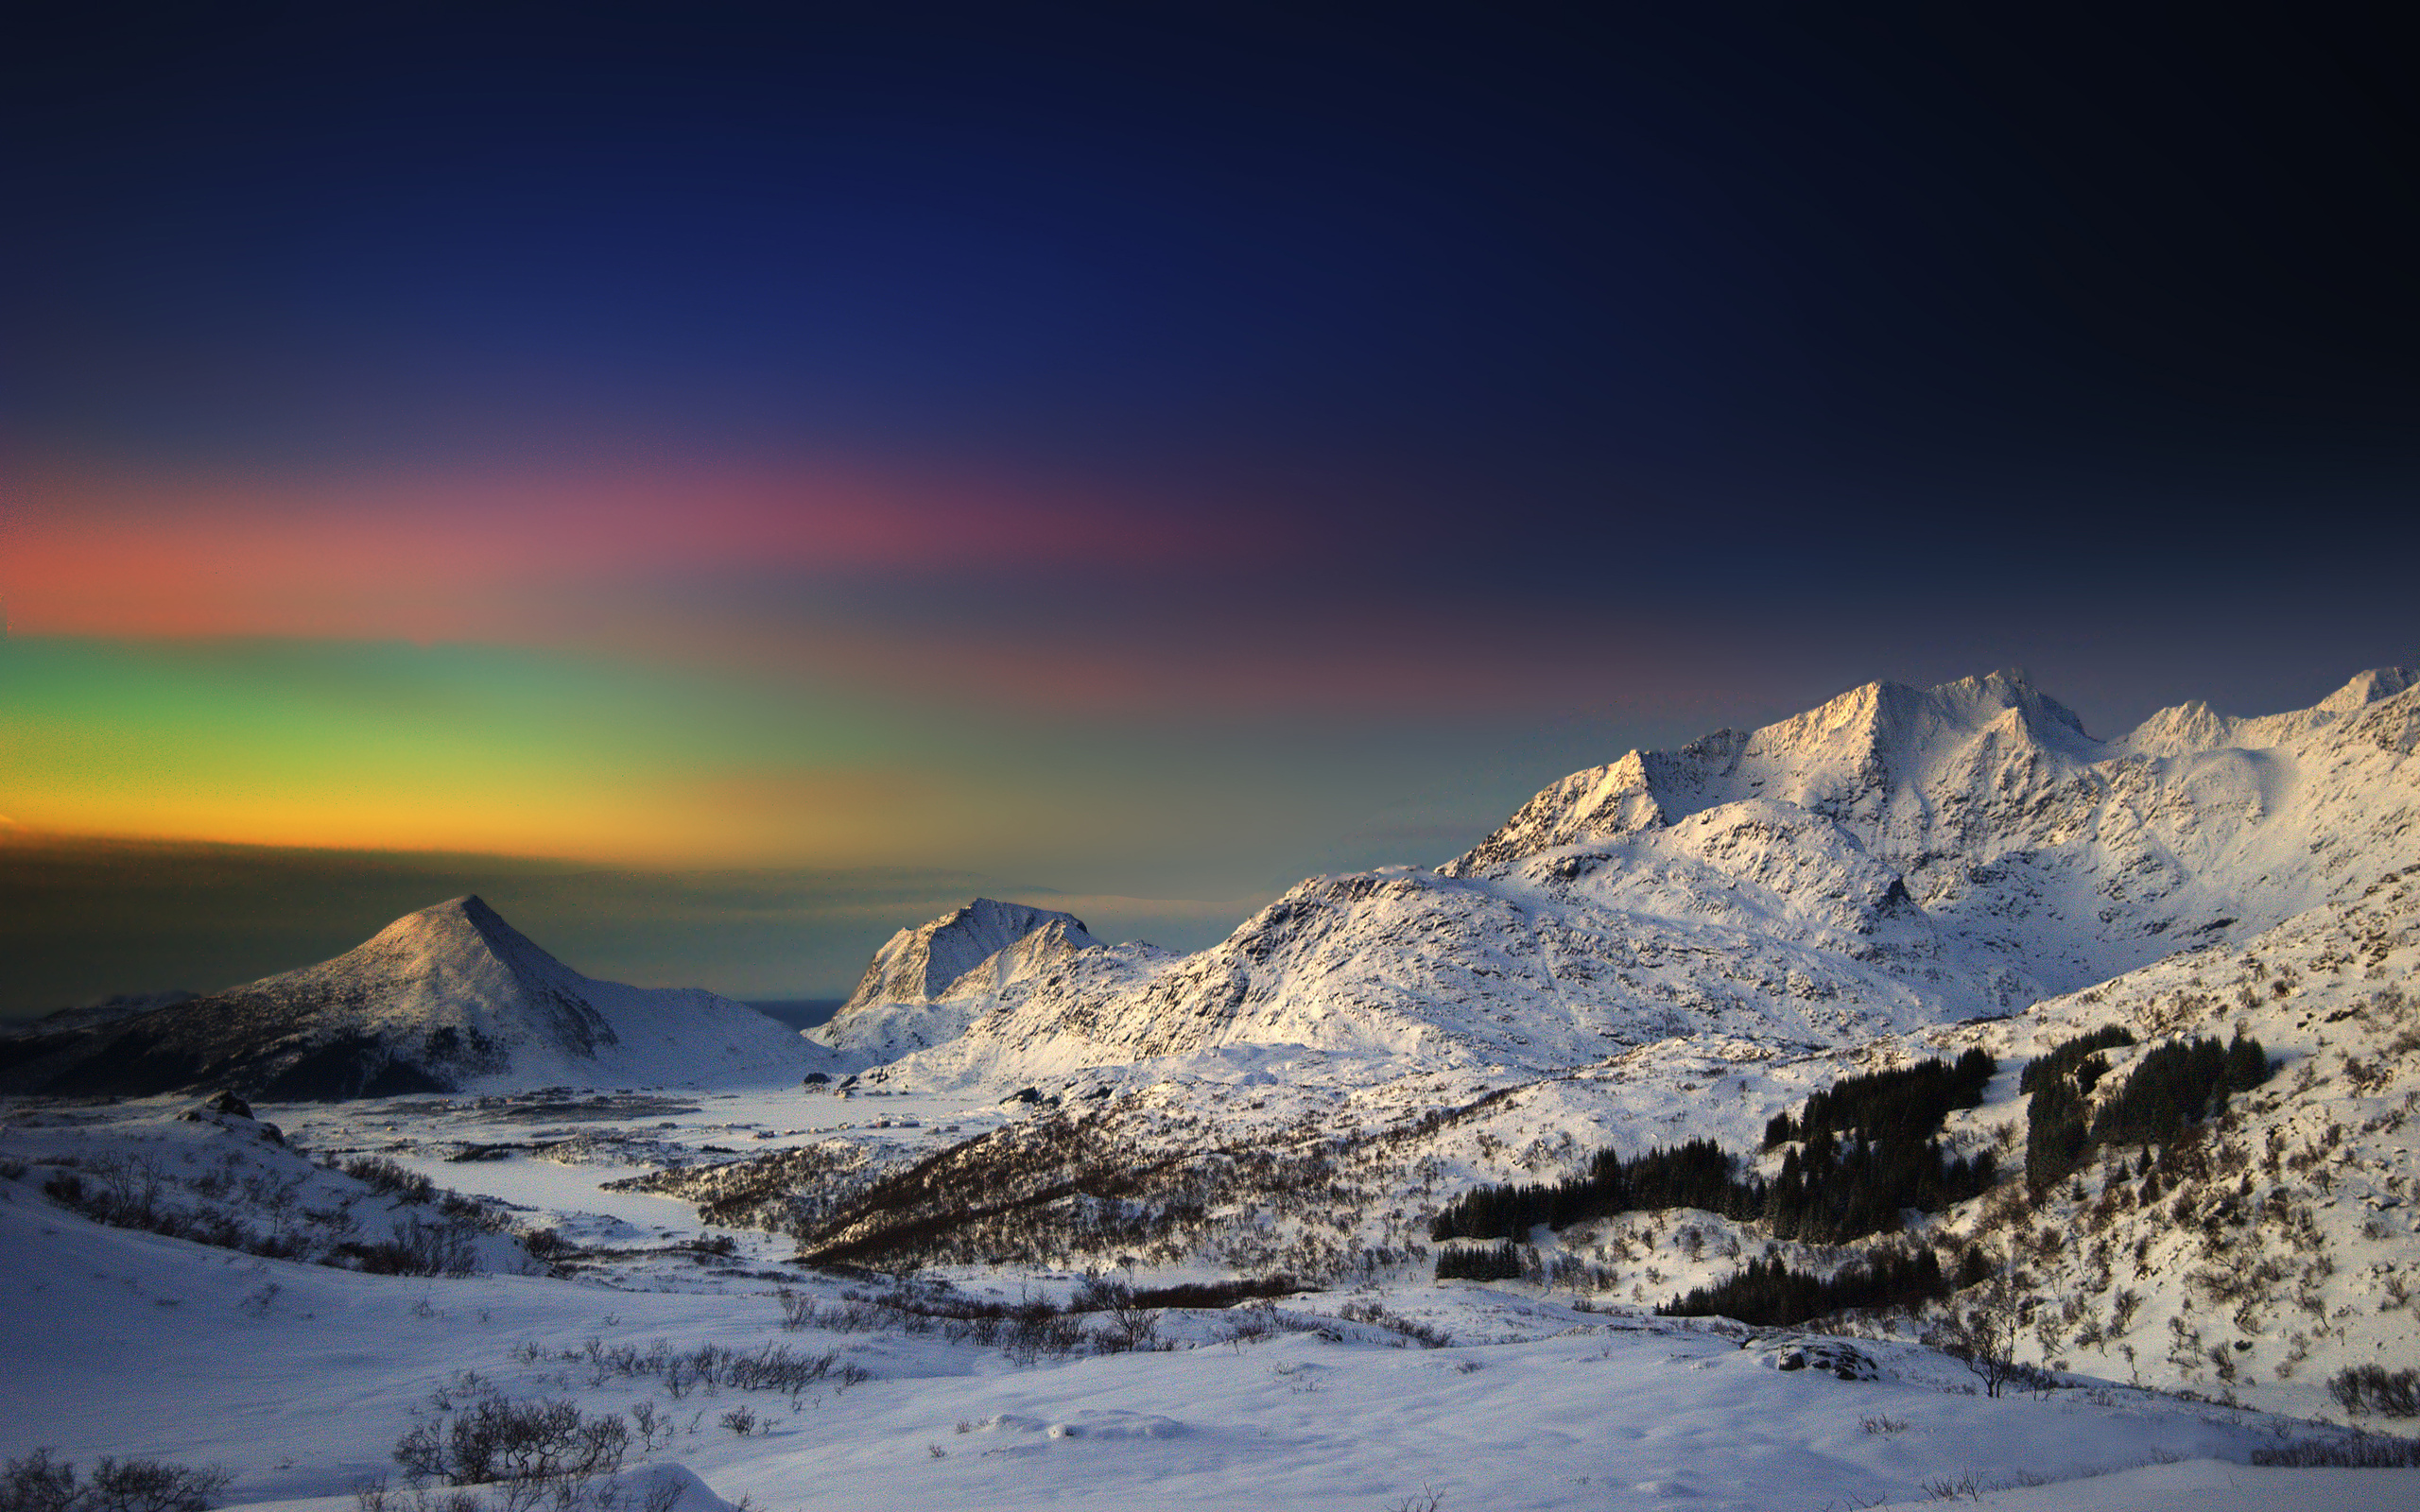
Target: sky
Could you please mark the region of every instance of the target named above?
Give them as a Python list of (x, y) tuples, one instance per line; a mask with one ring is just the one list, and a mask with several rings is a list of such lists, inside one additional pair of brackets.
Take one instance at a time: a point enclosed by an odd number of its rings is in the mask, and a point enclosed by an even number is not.
[(2400, 37), (2325, 8), (1535, 7), (193, 4), (35, 7), (0, 54), (0, 1016), (126, 992), (219, 987), (336, 954), (407, 909), (472, 889), (581, 971), (765, 999), (842, 996), (880, 940), (981, 892), (1076, 910), (1103, 934), (1198, 948), (1305, 874), (1454, 855), (1547, 782), (1631, 748), (1775, 719), (1875, 678), (1924, 683), (2019, 664), (2103, 733), (2190, 697), (2241, 713), (2308, 705), (2362, 667), (2420, 661), (2410, 562), (2420, 537), (2420, 134)]

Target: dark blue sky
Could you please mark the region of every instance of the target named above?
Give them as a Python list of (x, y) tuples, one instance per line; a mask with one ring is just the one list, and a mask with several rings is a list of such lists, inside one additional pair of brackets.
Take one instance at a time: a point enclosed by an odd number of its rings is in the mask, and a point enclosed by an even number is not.
[(2204, 500), (2219, 510), (2408, 482), (2420, 319), (2412, 115), (2398, 38), (2284, 6), (2221, 16), (1803, 8), (1378, 9), (1304, 15), (1224, 7), (994, 8), (985, 15), (894, 7), (62, 7), (11, 65), (13, 432), (34, 445), (110, 451), (406, 456), (646, 440), (763, 449), (835, 442), (1143, 472), (1231, 468), (1240, 482), (1353, 472), (1384, 497), (1338, 507), (1453, 516), (1481, 494), (1611, 539), (1662, 504), (1730, 507), (1758, 528), (1815, 502), (1927, 515), (1950, 500), (2092, 494), (2105, 521)]

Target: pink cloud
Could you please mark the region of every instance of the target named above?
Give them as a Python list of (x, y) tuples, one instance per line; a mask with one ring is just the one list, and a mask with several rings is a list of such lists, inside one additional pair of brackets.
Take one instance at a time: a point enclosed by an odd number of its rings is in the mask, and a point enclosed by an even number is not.
[(707, 574), (945, 574), (972, 569), (1147, 568), (1219, 554), (1233, 538), (1199, 515), (1140, 507), (1106, 493), (834, 466), (778, 468), (616, 466), (458, 475), (262, 476), (37, 465), (12, 468), (0, 569), (12, 628), (22, 633), (147, 637), (274, 635), (433, 639), (549, 639), (544, 614), (527, 595), (557, 601), (567, 592)]

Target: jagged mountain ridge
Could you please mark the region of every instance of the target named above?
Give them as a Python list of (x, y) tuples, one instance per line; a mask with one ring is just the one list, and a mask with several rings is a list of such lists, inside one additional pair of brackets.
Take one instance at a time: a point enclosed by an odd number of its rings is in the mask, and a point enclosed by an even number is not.
[(586, 978), (527, 939), (476, 896), (466, 895), (407, 915), (336, 959), (102, 1024), (12, 1041), (0, 1054), (0, 1085), (20, 1091), (138, 1095), (224, 1087), (268, 1100), (312, 1100), (434, 1091), (495, 1091), (556, 1084), (627, 1085), (787, 1073), (830, 1062), (830, 1056), (751, 1007), (702, 990), (641, 988)]
[(895, 1078), (949, 1082), (1011, 1077), (1238, 1044), (1293, 1044), (1438, 1063), (1550, 1070), (1669, 1037), (1716, 1032), (1820, 1047), (2021, 1006), (2106, 979), (2188, 946), (2245, 938), (2420, 859), (2412, 749), (2420, 741), (2420, 675), (2386, 668), (2360, 675), (2313, 709), (2241, 721), (2186, 705), (2105, 743), (2018, 673), (2000, 673), (1925, 690), (1876, 682), (1763, 730), (1718, 732), (1676, 752), (1637, 752), (1551, 784), (1471, 851), (1430, 873), (1405, 868), (1306, 880), (1204, 953), (1127, 959), (1080, 951), (1058, 971), (976, 1005), (962, 1035), (891, 1067)]

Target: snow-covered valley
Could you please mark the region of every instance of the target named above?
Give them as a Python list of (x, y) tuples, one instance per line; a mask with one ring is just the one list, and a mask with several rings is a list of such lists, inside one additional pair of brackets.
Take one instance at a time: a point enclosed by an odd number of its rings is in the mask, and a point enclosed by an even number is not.
[[(409, 1502), (398, 1443), (490, 1402), (562, 1400), (629, 1425), (620, 1473), (554, 1489), (591, 1500), (652, 1463), (686, 1512), (751, 1506), (1845, 1507), (1951, 1499), (2014, 1507), (2420, 1505), (2420, 1471), (2261, 1461), (2399, 1455), (2420, 1339), (2412, 1117), (2420, 1091), (2420, 685), (2390, 668), (2294, 713), (2236, 721), (2189, 704), (2104, 742), (2017, 677), (1854, 692), (1798, 719), (1573, 774), (1446, 867), (1312, 879), (1194, 956), (1098, 940), (1073, 917), (984, 900), (891, 939), (831, 1024), (786, 1041), (712, 994), (647, 993), (578, 976), (470, 899), (413, 914), (340, 961), (192, 1002), (0, 1042), (0, 1228), (18, 1383), (2, 1451), (225, 1466), (224, 1503), (352, 1512), (368, 1482)], [(1975, 1095), (1928, 1111), (1910, 1148), (1985, 1177), (1827, 1227), (1779, 1215), (1787, 1183), (1882, 1138), (1875, 1113), (1837, 1142), (1812, 1131), (1809, 1097), (1979, 1054)], [(1925, 1296), (1759, 1322), (1658, 1313), (1750, 1267), (1834, 1281), (1884, 1253), (1937, 1259), (1947, 1280)], [(1632, 1160), (1710, 1141), (1729, 1171), (1715, 1207), (1611, 1199), (1599, 1152)], [(1439, 1236), (1474, 1191), (1562, 1191), (1569, 1220)], [(2199, 1039), (2237, 1068), (2173, 1106), (2137, 1107)], [(1440, 1278), (1441, 1261), (1500, 1254), (1501, 1279)]]

